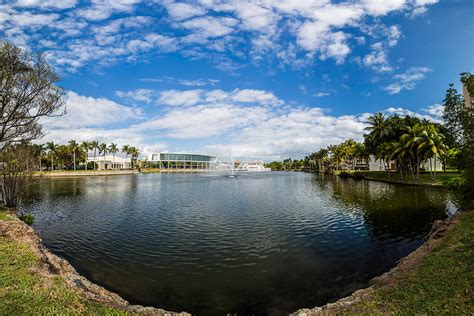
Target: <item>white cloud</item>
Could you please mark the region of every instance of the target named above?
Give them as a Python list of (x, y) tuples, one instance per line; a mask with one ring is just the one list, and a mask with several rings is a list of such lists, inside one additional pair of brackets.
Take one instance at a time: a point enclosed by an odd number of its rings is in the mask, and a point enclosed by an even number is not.
[(398, 41), (398, 40), (402, 34), (398, 26), (394, 25), (392, 25), (389, 29), (388, 41), (388, 45), (391, 47), (397, 45)]
[(173, 90), (162, 91), (157, 103), (166, 105), (175, 106), (190, 106), (196, 104), (202, 100), (201, 96), (203, 92), (202, 90), (187, 90), (185, 91)]
[(385, 87), (384, 90), (391, 94), (397, 94), (404, 90), (411, 90), (415, 88), (416, 82), (421, 80), (425, 78), (427, 73), (433, 71), (427, 67), (412, 67), (403, 73), (398, 74), (393, 77), (396, 81)]
[(102, 20), (106, 19), (115, 13), (124, 12), (132, 12), (136, 4), (140, 2), (140, 0), (91, 0), (91, 6), (77, 11), (78, 16), (85, 18), (89, 20)]
[(312, 96), (321, 97), (323, 97), (331, 95), (329, 94), (331, 93), (321, 91), (316, 93)]
[(120, 97), (123, 98), (130, 99), (136, 101), (144, 102), (149, 103), (152, 101), (152, 96), (154, 95), (154, 91), (149, 89), (135, 89), (137, 90), (129, 91), (116, 91), (115, 94)]
[(284, 102), (271, 93), (263, 90), (243, 89), (238, 89), (228, 92), (221, 90), (212, 90), (206, 91), (199, 89), (193, 90), (168, 90), (161, 92), (160, 96), (157, 102), (160, 104), (172, 106), (190, 106), (205, 102), (208, 104), (218, 104), (231, 102), (232, 103), (249, 103), (258, 104), (266, 106), (275, 106), (282, 105)]
[(441, 121), (441, 116), (437, 115), (440, 113), (433, 111), (439, 111), (438, 105), (433, 105), (437, 108), (433, 108), (429, 107), (427, 110), (423, 109), (423, 111), (429, 113), (427, 114), (421, 114), (417, 112), (407, 109), (400, 107), (395, 108), (393, 107), (388, 108), (383, 111), (389, 114), (396, 114), (400, 116), (405, 116), (409, 115), (410, 116), (428, 120), (438, 123), (442, 122)]
[(124, 106), (104, 98), (97, 98), (82, 96), (74, 92), (68, 91), (66, 97), (66, 114), (62, 116), (45, 118), (41, 123), (50, 129), (54, 129), (58, 128), (65, 129), (105, 126), (112, 124), (126, 121), (139, 119), (141, 116), (141, 111), (138, 109)]
[(366, 10), (367, 9), (368, 13), (377, 16), (381, 15), (385, 15), (392, 11), (404, 9), (407, 2), (406, 0), (366, 0), (362, 2)]
[(388, 63), (386, 54), (386, 50), (381, 42), (378, 42), (371, 45), (372, 51), (363, 58), (363, 64), (377, 72), (388, 72), (392, 71), (392, 67)]
[(206, 13), (206, 11), (202, 7), (186, 3), (171, 3), (167, 2), (164, 4), (167, 10), (170, 17), (176, 20), (184, 20), (193, 17), (202, 15)]
[(218, 37), (226, 35), (230, 33), (234, 30), (233, 28), (238, 22), (236, 19), (227, 17), (212, 17), (200, 17), (185, 21), (180, 25), (185, 28), (192, 30), (201, 36), (206, 37)]
[(78, 1), (74, 0), (60, 0), (62, 1), (54, 0), (18, 0), (15, 2), (15, 6), (22, 7), (36, 8), (47, 9), (58, 9), (60, 10), (74, 7)]
[(440, 104), (435, 104), (431, 105), (426, 108), (422, 109), (422, 110), (431, 115), (438, 118), (441, 118), (443, 115), (444, 110), (444, 106)]

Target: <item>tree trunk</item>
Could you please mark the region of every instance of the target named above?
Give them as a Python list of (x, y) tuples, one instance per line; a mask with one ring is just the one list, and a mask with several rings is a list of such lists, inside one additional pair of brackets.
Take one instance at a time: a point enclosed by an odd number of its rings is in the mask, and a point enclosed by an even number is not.
[(73, 153), (73, 157), (74, 171), (76, 171), (76, 156), (74, 151)]
[(85, 151), (85, 171), (87, 171), (88, 167), (88, 160), (87, 162), (88, 158), (88, 151)]
[(54, 158), (52, 154), (51, 157), (51, 171), (54, 171)]
[(419, 180), (420, 178), (420, 163), (419, 156), (417, 153), (417, 157), (416, 172), (416, 179)]

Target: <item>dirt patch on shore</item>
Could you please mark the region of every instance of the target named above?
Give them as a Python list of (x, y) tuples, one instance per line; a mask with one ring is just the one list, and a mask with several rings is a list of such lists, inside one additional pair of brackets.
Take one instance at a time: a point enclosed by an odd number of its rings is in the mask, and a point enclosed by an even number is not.
[[(397, 266), (380, 276), (372, 279), (369, 287), (355, 291), (352, 295), (342, 298), (335, 302), (319, 307), (301, 309), (290, 315), (295, 316), (307, 316), (345, 314), (349, 314), (353, 313), (352, 307), (361, 302), (369, 301), (375, 290), (388, 290), (394, 287), (398, 282), (406, 277), (408, 273), (418, 266), (422, 258), (426, 256), (459, 221), (458, 215), (444, 221), (440, 220), (435, 221), (425, 243), (398, 262)], [(383, 306), (378, 306), (377, 310), (379, 314), (385, 314), (389, 312), (384, 312)], [(361, 313), (370, 314), (374, 312), (367, 311)]]
[(105, 304), (111, 307), (120, 309), (133, 314), (164, 316), (190, 316), (190, 314), (184, 312), (178, 313), (152, 307), (146, 307), (139, 305), (132, 305), (115, 293), (111, 292), (100, 286), (91, 282), (87, 279), (79, 274), (67, 261), (55, 255), (42, 245), (41, 240), (31, 227), (19, 220), (10, 209), (11, 220), (6, 221), (0, 220), (0, 236), (12, 241), (22, 243), (28, 244), (33, 252), (38, 258), (37, 263), (31, 267), (32, 272), (37, 273), (41, 278), (41, 283), (46, 289), (52, 281), (54, 277), (59, 276), (64, 279), (68, 287), (75, 291), (88, 300)]

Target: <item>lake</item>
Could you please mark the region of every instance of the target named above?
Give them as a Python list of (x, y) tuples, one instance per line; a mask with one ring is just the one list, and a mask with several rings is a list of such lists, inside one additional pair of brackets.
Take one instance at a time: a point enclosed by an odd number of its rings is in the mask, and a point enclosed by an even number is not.
[(367, 285), (370, 279), (387, 271), (400, 259), (421, 245), (434, 220), (443, 218), (457, 209), (449, 192), (439, 188), (404, 186), (361, 180), (343, 179), (298, 172), (269, 172), (256, 174), (244, 174), (234, 178), (201, 174), (152, 174), (54, 179), (40, 179), (32, 187), (22, 209), (30, 211), (35, 217), (34, 228), (51, 251), (68, 260), (78, 271), (92, 281), (118, 293), (133, 303), (205, 315), (230, 313), (267, 315), (283, 315), (305, 307), (310, 308), (335, 300)]

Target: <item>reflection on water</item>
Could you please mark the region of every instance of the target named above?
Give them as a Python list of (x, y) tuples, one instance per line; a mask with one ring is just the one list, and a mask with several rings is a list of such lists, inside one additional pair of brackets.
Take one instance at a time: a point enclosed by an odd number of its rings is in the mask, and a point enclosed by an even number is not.
[(154, 174), (64, 179), (41, 179), (33, 186), (28, 200), (23, 207), (35, 214), (34, 227), (51, 250), (69, 260), (80, 272), (96, 282), (119, 293), (133, 303), (158, 306), (169, 310), (186, 311), (199, 314), (248, 313), (277, 315), (295, 311), (303, 307), (313, 307), (338, 298), (366, 285), (371, 278), (388, 270), (401, 258), (420, 245), (433, 220), (445, 217), (447, 209), (455, 207), (448, 192), (436, 188), (406, 187), (376, 182), (347, 180), (302, 173), (267, 173), (254, 175), (248, 174), (236, 178), (206, 177), (195, 174)]

